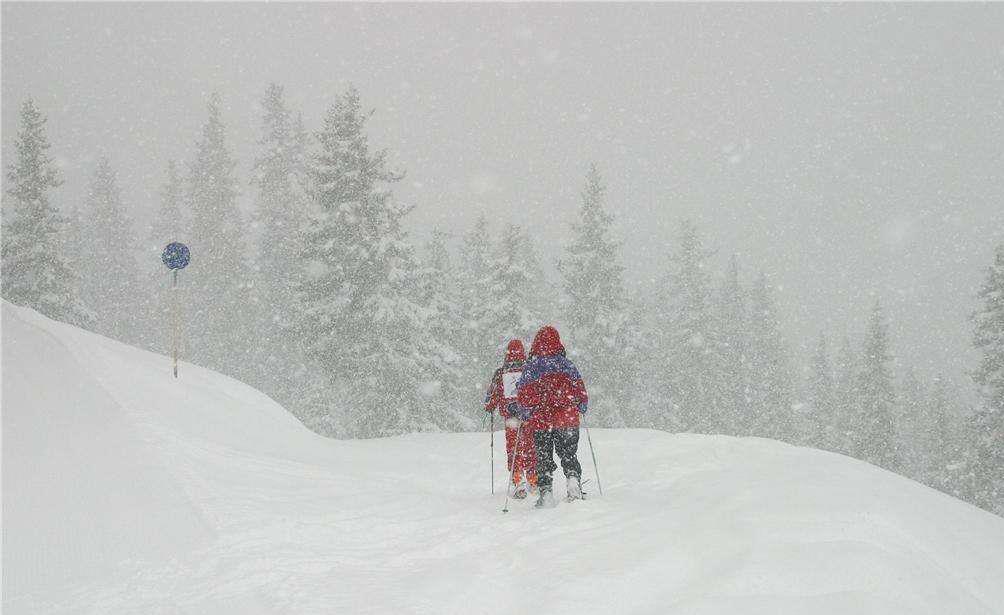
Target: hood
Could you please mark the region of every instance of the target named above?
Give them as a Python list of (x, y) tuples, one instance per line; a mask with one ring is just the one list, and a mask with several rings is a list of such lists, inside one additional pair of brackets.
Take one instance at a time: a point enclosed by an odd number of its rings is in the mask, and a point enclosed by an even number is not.
[(523, 343), (518, 339), (513, 339), (508, 344), (506, 352), (506, 363), (522, 363), (525, 359), (525, 351)]
[(543, 326), (537, 333), (534, 339), (531, 350), (531, 354), (535, 357), (551, 356), (564, 353), (564, 349), (557, 331), (553, 326)]

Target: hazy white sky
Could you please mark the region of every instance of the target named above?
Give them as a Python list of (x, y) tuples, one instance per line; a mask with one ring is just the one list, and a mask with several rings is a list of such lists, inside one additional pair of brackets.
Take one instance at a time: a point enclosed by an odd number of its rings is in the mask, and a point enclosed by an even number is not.
[(291, 104), (314, 129), (332, 98), (352, 81), (374, 112), (370, 135), (408, 175), (396, 195), (417, 206), (411, 221), (419, 240), (434, 226), (459, 234), (483, 211), (496, 220), (496, 233), (517, 220), (531, 227), (547, 261), (559, 256), (588, 163), (595, 160), (607, 179), (631, 278), (644, 292), (660, 270), (680, 217), (696, 218), (723, 266), (729, 252), (739, 252), (747, 276), (764, 269), (778, 282), (793, 351), (813, 346), (821, 328), (857, 336), (874, 297), (882, 298), (894, 323), (894, 350), (909, 364), (960, 375), (970, 359), (968, 314), (994, 245), (1004, 237), (1004, 4), (902, 5), (665, 5), (31, 4), (2, 4), (2, 119), (4, 155), (10, 153), (20, 102), (30, 93), (49, 117), (49, 134), (67, 179), (57, 198), (65, 206), (81, 199), (98, 155), (110, 155), (130, 207), (140, 219), (155, 205), (168, 159), (190, 159), (211, 90), (221, 93), (246, 204), (254, 194), (247, 181), (259, 123), (258, 102), (270, 80), (284, 85)]

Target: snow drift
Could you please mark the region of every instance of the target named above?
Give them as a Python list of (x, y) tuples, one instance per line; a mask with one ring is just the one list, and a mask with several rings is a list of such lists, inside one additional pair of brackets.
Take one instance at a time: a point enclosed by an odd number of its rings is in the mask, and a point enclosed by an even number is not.
[[(331, 441), (312, 434), (269, 398), (233, 380), (185, 363), (174, 381), (168, 360), (4, 304), (2, 309), (3, 607), (4, 613), (508, 613), (540, 608), (544, 613), (1001, 613), (1004, 608), (1004, 520), (914, 482), (846, 457), (765, 440), (669, 434), (643, 430), (593, 430), (606, 495), (541, 512), (520, 501), (502, 516), (502, 494), (488, 495), (488, 434), (422, 434), (366, 441)], [(504, 466), (495, 464), (496, 486), (505, 483)], [(503, 456), (503, 438), (496, 434), (497, 460)], [(587, 454), (582, 456), (587, 477), (594, 472)]]

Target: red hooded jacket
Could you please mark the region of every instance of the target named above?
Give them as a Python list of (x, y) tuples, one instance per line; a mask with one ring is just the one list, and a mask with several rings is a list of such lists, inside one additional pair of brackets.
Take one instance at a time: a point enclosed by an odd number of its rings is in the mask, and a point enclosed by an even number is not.
[(503, 366), (495, 371), (485, 399), (485, 411), (491, 411), (497, 409), (503, 418), (509, 418), (511, 414), (510, 409), (516, 402), (516, 385), (522, 373), (525, 360), (525, 351), (522, 343), (518, 338), (510, 341), (507, 347), (506, 358)]
[(535, 429), (564, 428), (578, 428), (581, 414), (587, 411), (588, 399), (584, 384), (576, 367), (567, 358), (557, 330), (548, 325), (539, 330), (532, 345), (530, 358), (517, 385), (518, 414)]

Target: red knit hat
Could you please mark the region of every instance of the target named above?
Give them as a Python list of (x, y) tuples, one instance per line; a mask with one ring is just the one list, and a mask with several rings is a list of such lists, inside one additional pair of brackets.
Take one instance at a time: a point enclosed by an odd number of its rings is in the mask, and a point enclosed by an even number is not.
[(518, 339), (513, 339), (508, 344), (506, 354), (506, 363), (522, 362), (525, 361), (525, 351), (523, 343)]

